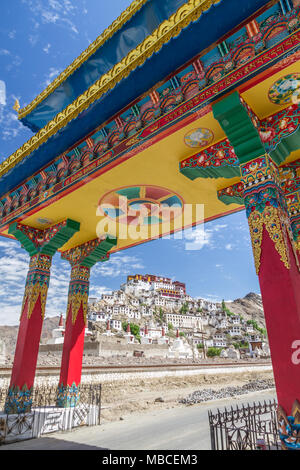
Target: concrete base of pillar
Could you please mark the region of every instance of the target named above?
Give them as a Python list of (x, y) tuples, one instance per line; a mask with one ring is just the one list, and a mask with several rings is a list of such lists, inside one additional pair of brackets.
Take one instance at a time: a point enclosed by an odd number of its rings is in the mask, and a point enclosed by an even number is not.
[(34, 408), (30, 413), (20, 414), (6, 414), (0, 411), (0, 444), (3, 444), (40, 437), (40, 436), (54, 432), (69, 431), (75, 428), (83, 425), (90, 426), (99, 425), (99, 420), (100, 410), (98, 405), (89, 405), (88, 408), (85, 404), (81, 404), (74, 408), (62, 408), (51, 406), (43, 408)]

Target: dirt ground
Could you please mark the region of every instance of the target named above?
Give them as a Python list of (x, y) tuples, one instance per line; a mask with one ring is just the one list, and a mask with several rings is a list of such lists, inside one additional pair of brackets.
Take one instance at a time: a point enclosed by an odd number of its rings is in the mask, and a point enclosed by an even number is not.
[(196, 391), (210, 388), (216, 390), (229, 386), (241, 386), (250, 381), (273, 379), (273, 375), (272, 371), (264, 371), (260, 372), (235, 373), (220, 375), (206, 375), (178, 377), (167, 377), (148, 380), (142, 379), (138, 380), (113, 382), (102, 383), (102, 422), (122, 420), (132, 413), (140, 413), (153, 410), (188, 406), (178, 403), (179, 400)]

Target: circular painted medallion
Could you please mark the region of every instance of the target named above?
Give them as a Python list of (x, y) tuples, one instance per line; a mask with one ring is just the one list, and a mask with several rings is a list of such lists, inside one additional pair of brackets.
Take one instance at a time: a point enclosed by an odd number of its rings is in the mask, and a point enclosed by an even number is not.
[(113, 190), (102, 197), (98, 206), (100, 213), (112, 219), (121, 224), (142, 225), (151, 225), (163, 223), (174, 219), (182, 215), (183, 207), (183, 200), (175, 193), (165, 188), (145, 185), (139, 186), (132, 186)]
[(185, 142), (186, 145), (192, 148), (202, 148), (210, 144), (213, 140), (214, 135), (212, 131), (208, 129), (204, 128), (198, 128), (190, 131), (186, 134), (184, 138)]
[(296, 73), (294, 74), (290, 74), (283, 77), (275, 82), (270, 89), (268, 95), (271, 102), (280, 105), (291, 104), (295, 102), (300, 98), (300, 74)]

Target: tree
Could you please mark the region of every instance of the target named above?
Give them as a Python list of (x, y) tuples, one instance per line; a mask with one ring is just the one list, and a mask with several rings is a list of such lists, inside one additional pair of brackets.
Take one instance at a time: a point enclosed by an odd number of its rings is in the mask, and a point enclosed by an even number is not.
[[(140, 329), (139, 325), (132, 323), (130, 323), (130, 330), (131, 334), (138, 338), (138, 337), (140, 334)], [(122, 327), (124, 331), (127, 331), (128, 323), (128, 322), (124, 321), (126, 322), (122, 322)]]
[(266, 336), (267, 334), (267, 332), (265, 328), (260, 328), (255, 320), (248, 320), (247, 323), (248, 325), (252, 325), (254, 329), (255, 329), (260, 332), (263, 336)]
[(221, 349), (219, 348), (213, 347), (209, 347), (207, 351), (207, 356), (210, 357), (220, 356), (221, 352)]
[(234, 316), (234, 313), (229, 310), (225, 303), (224, 298), (222, 301), (222, 310), (225, 314), (226, 313), (227, 316)]
[(184, 302), (184, 303), (180, 309), (180, 313), (182, 314), (186, 314), (188, 310), (188, 306), (187, 302)]
[(163, 318), (164, 314), (162, 309), (160, 306), (159, 315), (159, 316), (161, 324), (163, 323)]
[(130, 324), (130, 330), (131, 332), (134, 336), (138, 336), (140, 333), (140, 329), (139, 325), (131, 323)]

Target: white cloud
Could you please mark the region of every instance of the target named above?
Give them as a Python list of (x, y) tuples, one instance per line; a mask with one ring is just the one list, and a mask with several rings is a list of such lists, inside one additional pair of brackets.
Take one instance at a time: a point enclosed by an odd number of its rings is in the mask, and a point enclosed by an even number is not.
[(8, 33), (8, 37), (11, 39), (14, 39), (16, 35), (16, 30), (13, 30)]
[(233, 245), (229, 243), (227, 245), (226, 243), (225, 249), (229, 251), (231, 251), (233, 249)]
[(19, 67), (23, 61), (23, 60), (20, 56), (16, 55), (13, 55), (9, 54), (11, 57), (11, 63), (5, 66), (5, 70), (9, 72), (9, 71), (13, 70), (16, 71), (17, 67)]
[(95, 265), (92, 271), (92, 275), (91, 280), (99, 277), (100, 276), (113, 278), (121, 276), (123, 277), (131, 274), (133, 270), (140, 270), (144, 269), (144, 266), (139, 258), (132, 256), (125, 255), (121, 253), (111, 255), (110, 260), (103, 263), (99, 263)]
[(185, 249), (188, 250), (200, 250), (204, 247), (206, 246), (210, 246), (212, 241), (212, 232), (208, 230), (205, 230), (205, 226), (204, 225), (200, 225), (195, 229), (189, 229), (184, 231), (184, 237), (187, 241), (185, 244)]
[(17, 115), (12, 109), (14, 103), (17, 98), (13, 95), (7, 96), (6, 85), (4, 81), (0, 80), (0, 138), (5, 141), (16, 138), (17, 136), (24, 128), (20, 121), (18, 120)]
[(52, 45), (48, 43), (43, 49), (44, 52), (48, 54), (50, 50), (51, 46)]
[(0, 107), (0, 126), (1, 124), (0, 133), (1, 139), (6, 141), (9, 140), (16, 138), (19, 134), (20, 132), (24, 130), (24, 128), (20, 121), (19, 121), (15, 112), (13, 111), (9, 111), (4, 113), (4, 107), (1, 112), (1, 104)]
[(31, 45), (34, 46), (38, 43), (39, 37), (39, 35), (37, 34), (32, 34), (30, 35), (29, 35), (28, 39)]
[(216, 224), (209, 229), (214, 232), (218, 232), (223, 230), (227, 228), (229, 226), (226, 224)]
[(0, 106), (6, 106), (6, 85), (4, 81), (0, 80)]
[(10, 55), (10, 51), (6, 49), (0, 49), (0, 55), (5, 56), (6, 56)]
[[(74, 4), (68, 0), (22, 0), (22, 3), (26, 4), (30, 10), (33, 16), (32, 20), (34, 24), (34, 28), (37, 29), (40, 27), (40, 22), (44, 24), (52, 24), (64, 27), (70, 29), (73, 33), (78, 34), (78, 30), (75, 24), (72, 20), (72, 16), (76, 14), (79, 10), (79, 6)], [(38, 22), (35, 18), (34, 17), (38, 18)]]

